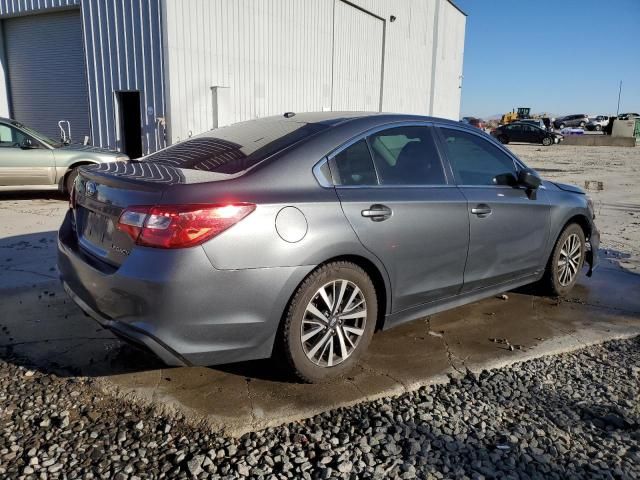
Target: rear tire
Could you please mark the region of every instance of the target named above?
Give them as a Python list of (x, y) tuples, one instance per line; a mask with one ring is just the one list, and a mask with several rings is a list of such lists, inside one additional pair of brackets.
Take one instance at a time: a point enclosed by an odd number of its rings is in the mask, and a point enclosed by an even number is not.
[(373, 282), (362, 268), (350, 262), (341, 261), (327, 264), (312, 272), (297, 289), (287, 309), (279, 335), (279, 346), (289, 369), (299, 380), (309, 383), (320, 383), (343, 375), (353, 367), (368, 347), (375, 329), (377, 317), (377, 297)]
[(586, 247), (585, 235), (581, 227), (575, 223), (567, 225), (560, 235), (555, 245), (552, 253), (549, 259), (543, 279), (541, 281), (541, 285), (546, 293), (555, 296), (565, 296), (570, 292), (575, 285), (585, 261)]
[(552, 138), (550, 137), (545, 137), (544, 139), (543, 137), (542, 144), (544, 146), (551, 146), (554, 142)]
[(596, 131), (600, 131), (602, 130), (602, 126), (600, 125), (596, 125), (595, 128)]
[(505, 136), (504, 135), (500, 135), (498, 138), (499, 142), (503, 144), (507, 144), (509, 143), (509, 139)]

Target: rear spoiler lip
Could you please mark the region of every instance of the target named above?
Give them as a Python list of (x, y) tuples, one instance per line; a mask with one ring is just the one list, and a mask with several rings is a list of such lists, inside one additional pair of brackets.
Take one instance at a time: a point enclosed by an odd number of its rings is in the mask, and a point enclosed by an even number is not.
[(121, 188), (125, 186), (134, 186), (138, 189), (146, 191), (152, 191), (154, 192), (163, 191), (173, 184), (167, 183), (155, 182), (143, 179), (139, 179), (98, 170), (100, 164), (95, 165), (87, 165), (79, 167), (79, 173), (85, 178), (110, 187)]

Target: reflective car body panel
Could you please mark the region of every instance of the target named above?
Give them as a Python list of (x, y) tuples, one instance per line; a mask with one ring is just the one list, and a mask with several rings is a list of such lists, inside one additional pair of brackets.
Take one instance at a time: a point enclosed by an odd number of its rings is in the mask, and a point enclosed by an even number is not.
[[(288, 302), (304, 278), (320, 265), (338, 259), (357, 263), (372, 277), (379, 294), (380, 325), (386, 328), (540, 279), (558, 234), (567, 222), (579, 217), (595, 250), (598, 236), (585, 194), (564, 190), (549, 181), (533, 192), (516, 185), (496, 184), (495, 178), (515, 178), (524, 165), (495, 139), (475, 128), (446, 120), (406, 115), (325, 112), (256, 120), (209, 132), (145, 160), (82, 168), (76, 186), (76, 207), (68, 213), (58, 236), (60, 276), (73, 300), (102, 324), (132, 341), (142, 343), (168, 363), (204, 365), (268, 357)], [(224, 232), (191, 248), (165, 249), (139, 245), (119, 229), (121, 213), (132, 206), (209, 204), (222, 205), (239, 202), (256, 205), (251, 213)]]

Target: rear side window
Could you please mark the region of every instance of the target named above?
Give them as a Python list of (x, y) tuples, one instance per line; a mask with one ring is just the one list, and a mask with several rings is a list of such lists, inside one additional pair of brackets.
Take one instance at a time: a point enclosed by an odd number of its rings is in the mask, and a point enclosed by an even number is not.
[(362, 139), (338, 153), (331, 161), (332, 172), (334, 177), (334, 183), (337, 185), (377, 185), (378, 183), (374, 165), (366, 141)]
[(441, 128), (444, 140), (445, 151), (453, 169), (458, 185), (495, 185), (494, 178), (499, 175), (509, 173), (516, 174), (516, 169), (512, 159), (489, 141), (476, 135), (455, 129)]
[(390, 129), (375, 133), (369, 137), (369, 142), (380, 181), (382, 185), (442, 185), (446, 183), (443, 168), (429, 127), (417, 126), (404, 126)]
[(206, 171), (227, 174), (236, 174), (256, 165), (268, 157), (297, 143), (327, 128), (327, 126), (319, 123), (304, 123), (281, 119), (267, 118), (239, 123), (211, 131), (193, 138), (181, 142), (143, 158), (142, 161), (174, 166), (180, 168)]

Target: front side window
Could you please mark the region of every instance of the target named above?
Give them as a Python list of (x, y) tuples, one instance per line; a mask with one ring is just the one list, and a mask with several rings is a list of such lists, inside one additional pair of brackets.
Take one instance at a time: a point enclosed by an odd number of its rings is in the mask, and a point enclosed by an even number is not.
[(407, 126), (387, 129), (372, 135), (368, 138), (381, 185), (442, 185), (446, 183), (443, 168), (429, 127), (421, 126)]
[(489, 141), (471, 133), (447, 128), (441, 128), (444, 139), (445, 150), (454, 172), (458, 185), (496, 185), (495, 176), (510, 173), (516, 174), (516, 169), (512, 159)]
[(0, 124), (0, 147), (11, 148), (20, 148), (26, 138), (27, 138), (25, 134), (14, 128), (4, 124)]
[(363, 185), (369, 186), (378, 184), (377, 177), (373, 162), (366, 141), (362, 139), (338, 153), (331, 161), (331, 166), (335, 184), (348, 186)]

